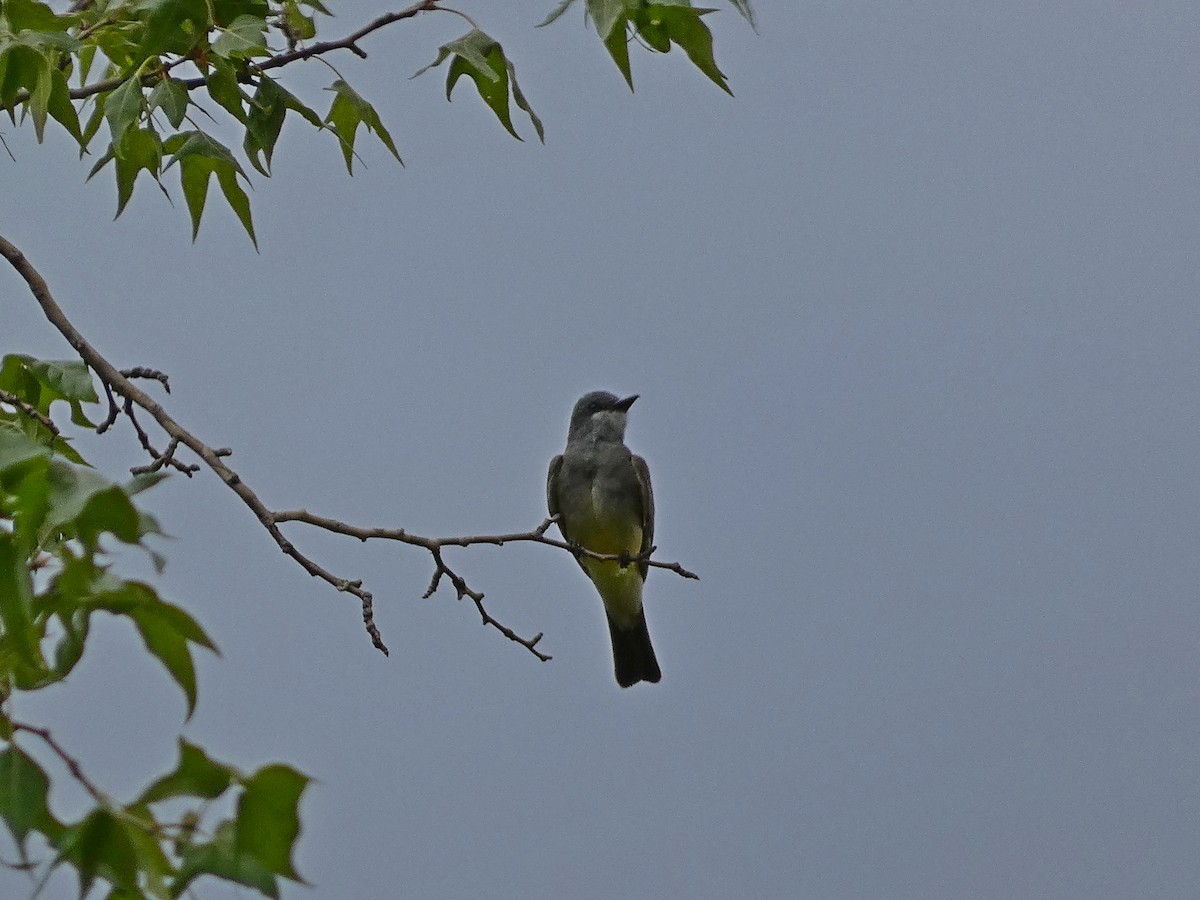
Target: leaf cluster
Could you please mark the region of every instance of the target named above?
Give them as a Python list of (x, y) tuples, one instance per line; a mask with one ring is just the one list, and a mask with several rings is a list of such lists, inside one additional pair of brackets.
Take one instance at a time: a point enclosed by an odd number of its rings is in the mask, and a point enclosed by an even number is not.
[[(179, 761), (173, 770), (154, 781), (134, 801), (124, 804), (101, 794), (94, 807), (73, 824), (61, 821), (49, 807), (50, 780), (44, 768), (10, 737), (8, 746), (0, 752), (0, 812), (27, 867), (30, 835), (38, 835), (55, 854), (42, 877), (43, 882), (56, 867), (66, 865), (76, 869), (81, 899), (99, 879), (111, 886), (112, 900), (173, 900), (183, 895), (199, 877), (207, 875), (251, 888), (269, 898), (279, 898), (279, 878), (302, 882), (291, 856), (300, 831), (298, 806), (309, 779), (288, 765), (270, 764), (248, 774), (210, 757), (201, 747), (179, 738)], [(231, 805), (233, 814), (212, 816), (212, 810)]]
[[(42, 0), (0, 0), (0, 106), (14, 122), (32, 120), (39, 143), (48, 121), (56, 121), (78, 144), (81, 157), (102, 146), (88, 178), (111, 166), (117, 187), (117, 217), (125, 210), (139, 181), (151, 180), (170, 198), (164, 180), (174, 168), (196, 239), (213, 181), (251, 240), (257, 244), (247, 187), (247, 165), (268, 178), (284, 122), (299, 121), (335, 139), (351, 175), (360, 130), (373, 134), (398, 162), (402, 157), (376, 109), (325, 58), (339, 49), (365, 56), (357, 41), (385, 25), (426, 12), (456, 12), (430, 0), (382, 17), (344, 38), (316, 41), (331, 12), (321, 0), (91, 0), (59, 13)], [(697, 68), (728, 93), (728, 84), (714, 59), (712, 35), (702, 18), (714, 10), (692, 7), (690, 0), (585, 0), (585, 14), (632, 89), (629, 43), (663, 54), (678, 46)], [(472, 25), (467, 33), (440, 46), (436, 59), (417, 74), (447, 63), (446, 97), (465, 75), (505, 130), (520, 140), (511, 115), (514, 105), (526, 115), (539, 139), (544, 140), (544, 127), (518, 83), (515, 66), (501, 43), (460, 12)], [(328, 110), (322, 115), (282, 85), (283, 67), (316, 57), (333, 69)], [(220, 138), (232, 128), (241, 134), (240, 153)], [(563, 0), (543, 24), (559, 18), (577, 0)], [(728, 1), (753, 23), (749, 0)]]
[[(678, 46), (695, 66), (725, 92), (731, 94), (726, 77), (717, 66), (714, 55), (712, 33), (701, 18), (717, 10), (710, 8), (694, 8), (689, 0), (584, 0), (585, 14), (632, 90), (633, 84), (628, 44), (635, 41), (650, 50), (660, 53), (669, 53), (673, 45)], [(579, 0), (563, 0), (540, 25), (544, 26), (556, 21)], [(753, 12), (748, 0), (731, 0), (732, 4), (751, 24), (755, 24)]]
[[(60, 433), (51, 418), (54, 404), (66, 404), (76, 425), (91, 426), (83, 406), (98, 402), (90, 373), (82, 361), (47, 361), (14, 354), (0, 360), (0, 747), (0, 811), (25, 865), (29, 866), (27, 840), (35, 832), (55, 854), (45, 873), (64, 863), (76, 869), (82, 897), (98, 877), (113, 887), (112, 898), (178, 897), (197, 876), (209, 874), (250, 886), (271, 897), (278, 896), (277, 877), (299, 880), (291, 861), (291, 848), (299, 832), (297, 806), (307, 778), (285, 766), (270, 766), (248, 775), (209, 759), (203, 750), (182, 740), (180, 764), (130, 804), (120, 804), (98, 792), (45, 731), (17, 721), (11, 708), (22, 692), (41, 690), (67, 679), (81, 658), (96, 614), (126, 619), (183, 694), (189, 717), (198, 699), (193, 649), (216, 649), (197, 621), (183, 609), (162, 599), (152, 585), (118, 576), (110, 559), (112, 546), (141, 547), (159, 569), (163, 559), (147, 545), (147, 538), (162, 533), (154, 517), (138, 507), (134, 498), (166, 476), (156, 471), (119, 484), (98, 475)], [(61, 822), (48, 808), (49, 775), (16, 741), (24, 736), (43, 739), (94, 797), (96, 807), (75, 823)], [(204, 815), (213, 800), (237, 795), (235, 816), (209, 826)], [(204, 801), (175, 823), (158, 815), (159, 803), (178, 807), (180, 797)]]

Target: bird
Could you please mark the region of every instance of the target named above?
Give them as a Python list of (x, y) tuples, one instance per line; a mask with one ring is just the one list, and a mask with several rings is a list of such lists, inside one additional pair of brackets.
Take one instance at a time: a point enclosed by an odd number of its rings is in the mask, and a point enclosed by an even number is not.
[(608, 391), (594, 391), (581, 396), (571, 413), (566, 449), (550, 461), (546, 487), (548, 508), (567, 544), (595, 553), (617, 556), (616, 560), (599, 560), (576, 552), (577, 561), (594, 585), (603, 601), (610, 635), (616, 681), (623, 689), (641, 681), (655, 683), (661, 681), (661, 671), (651, 642), (642, 599), (643, 586), (648, 570), (646, 555), (653, 547), (655, 508), (648, 466), (642, 457), (632, 454), (624, 442), (628, 411), (639, 395), (622, 398)]

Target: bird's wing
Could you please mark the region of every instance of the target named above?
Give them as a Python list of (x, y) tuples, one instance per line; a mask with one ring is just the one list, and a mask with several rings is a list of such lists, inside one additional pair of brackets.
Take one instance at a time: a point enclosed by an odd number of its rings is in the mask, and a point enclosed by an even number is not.
[[(557, 525), (562, 536), (569, 543), (573, 542), (568, 533), (568, 527), (564, 521), (557, 496), (557, 479), (563, 463), (563, 457), (560, 453), (551, 460), (548, 472), (546, 488), (548, 509), (551, 516), (558, 515)], [(591, 577), (581, 558), (576, 556), (576, 561), (587, 575)]]
[[(640, 553), (644, 554), (653, 546), (655, 517), (655, 511), (653, 494), (648, 467), (644, 459), (634, 454), (631, 459), (641, 492), (642, 506), (642, 540)], [(644, 560), (639, 566), (644, 581), (648, 571), (648, 563)]]
[[(551, 516), (560, 514), (559, 506), (556, 494), (556, 486), (557, 478), (563, 462), (562, 454), (554, 456), (550, 463), (547, 477), (546, 488), (547, 504), (549, 512)], [(562, 530), (560, 518), (560, 531)]]

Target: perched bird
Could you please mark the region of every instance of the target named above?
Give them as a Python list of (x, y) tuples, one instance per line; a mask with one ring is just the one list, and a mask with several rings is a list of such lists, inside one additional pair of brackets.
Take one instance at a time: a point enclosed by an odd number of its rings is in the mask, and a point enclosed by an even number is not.
[(621, 399), (609, 392), (595, 391), (581, 397), (572, 411), (566, 449), (551, 461), (547, 481), (548, 508), (567, 542), (595, 553), (619, 556), (620, 560), (599, 560), (579, 554), (577, 560), (603, 599), (609, 628), (617, 682), (624, 688), (641, 681), (660, 682), (661, 673), (648, 632), (641, 594), (648, 567), (646, 561), (631, 562), (652, 547), (655, 510), (648, 468), (643, 458), (632, 454), (624, 443), (627, 414), (637, 395)]

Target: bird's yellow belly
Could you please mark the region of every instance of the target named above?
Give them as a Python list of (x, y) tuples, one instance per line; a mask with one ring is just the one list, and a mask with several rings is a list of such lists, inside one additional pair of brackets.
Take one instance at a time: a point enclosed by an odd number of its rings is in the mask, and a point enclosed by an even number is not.
[(594, 502), (588, 512), (571, 523), (571, 538), (587, 549), (597, 553), (612, 554), (626, 553), (635, 556), (641, 551), (642, 537), (642, 528), (640, 522), (632, 521), (615, 511), (611, 511)]

